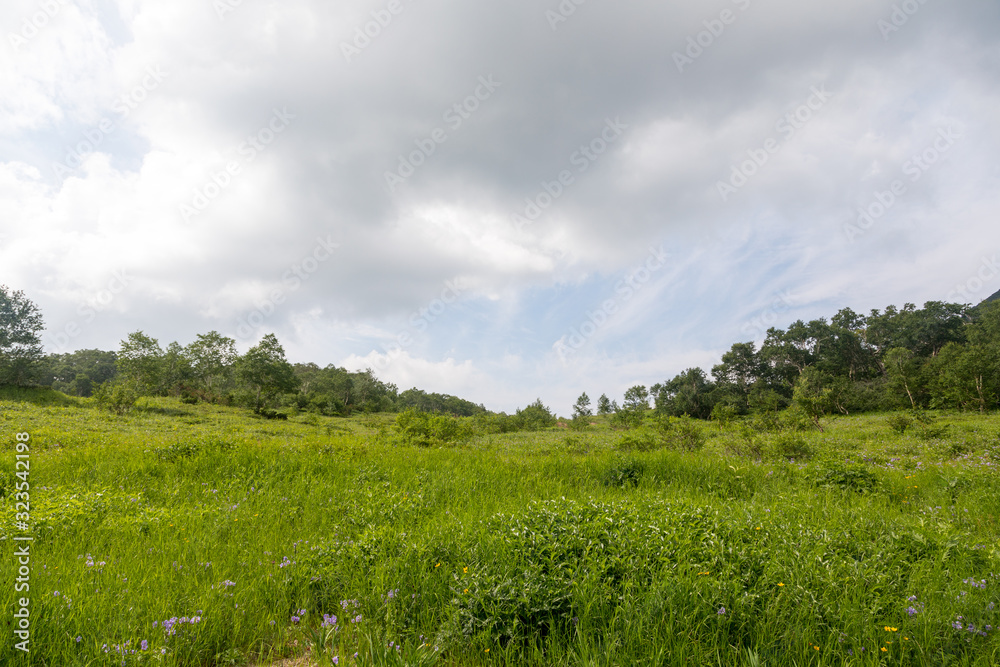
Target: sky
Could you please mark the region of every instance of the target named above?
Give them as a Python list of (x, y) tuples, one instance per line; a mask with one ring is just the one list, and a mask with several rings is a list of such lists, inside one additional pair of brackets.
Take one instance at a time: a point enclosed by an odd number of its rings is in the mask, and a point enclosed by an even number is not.
[(498, 411), (523, 407), (537, 398), (564, 416), (582, 392), (619, 399), (630, 385), (662, 383), (692, 365), (709, 369), (737, 341), (762, 341), (768, 327), (855, 311), (936, 300), (976, 303), (1000, 289), (1000, 3), (977, 0), (841, 0), (731, 0), (613, 3), (606, 0), (377, 0), (333, 3), (314, 0), (8, 0), (0, 11), (0, 283), (24, 292), (44, 313), (46, 352), (113, 349), (132, 331), (184, 345), (212, 329), (235, 339), (241, 352), (275, 332), (291, 361), (365, 369), (398, 386), (457, 395)]

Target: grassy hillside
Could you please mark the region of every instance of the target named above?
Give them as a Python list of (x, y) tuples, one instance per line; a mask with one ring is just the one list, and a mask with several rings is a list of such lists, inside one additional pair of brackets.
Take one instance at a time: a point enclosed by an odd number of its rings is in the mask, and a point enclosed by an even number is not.
[[(0, 594), (6, 625), (18, 604), (13, 537), (31, 535), (31, 659), (14, 649), (10, 630), (0, 648), (0, 664), (65, 665), (173, 665), (258, 664), (298, 656), (340, 664), (419, 665), (694, 665), (992, 665), (1000, 662), (1000, 478), (1000, 420), (995, 416), (938, 414), (921, 422), (880, 415), (823, 420), (824, 432), (759, 421), (726, 424), (675, 421), (665, 430), (612, 431), (601, 419), (587, 429), (472, 436), (447, 448), (410, 448), (394, 433), (392, 415), (338, 419), (302, 414), (283, 422), (261, 420), (236, 409), (152, 399), (129, 417), (116, 418), (61, 394), (26, 391), (0, 399), (0, 540), (6, 545)], [(30, 434), (30, 531), (16, 528), (16, 433)]]

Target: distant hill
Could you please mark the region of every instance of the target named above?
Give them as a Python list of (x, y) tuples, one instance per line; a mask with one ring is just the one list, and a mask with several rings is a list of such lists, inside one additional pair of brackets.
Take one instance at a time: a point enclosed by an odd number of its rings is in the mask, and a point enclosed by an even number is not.
[(990, 302), (995, 300), (1000, 299), (1000, 290), (989, 297), (985, 298), (983, 302), (984, 303)]

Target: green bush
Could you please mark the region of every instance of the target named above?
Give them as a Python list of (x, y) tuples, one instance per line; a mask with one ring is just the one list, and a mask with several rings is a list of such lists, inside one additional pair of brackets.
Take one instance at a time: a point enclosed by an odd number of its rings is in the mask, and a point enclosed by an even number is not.
[(878, 477), (869, 469), (861, 465), (854, 465), (835, 462), (827, 462), (814, 469), (811, 476), (817, 486), (829, 488), (838, 488), (863, 493), (874, 492), (879, 486)]
[(803, 460), (811, 458), (814, 453), (814, 449), (805, 439), (800, 433), (779, 433), (774, 439), (774, 448), (777, 455), (790, 460)]
[(135, 408), (139, 395), (129, 386), (123, 383), (104, 382), (98, 387), (93, 396), (98, 406), (120, 416), (128, 414)]
[(471, 428), (466, 424), (453, 417), (442, 415), (433, 415), (410, 408), (396, 416), (395, 429), (406, 444), (426, 447), (450, 444), (466, 439), (471, 436)]
[(913, 417), (905, 413), (895, 412), (887, 417), (885, 420), (886, 422), (892, 430), (901, 435), (905, 433), (905, 431), (913, 425), (914, 421)]
[(605, 469), (601, 475), (601, 480), (604, 486), (624, 488), (628, 486), (637, 487), (641, 480), (646, 468), (645, 463), (637, 459), (633, 459), (619, 458), (614, 461)]
[(660, 434), (647, 427), (642, 427), (629, 430), (623, 434), (615, 446), (618, 451), (649, 451), (658, 449), (664, 446), (663, 440)]
[(686, 451), (698, 451), (702, 449), (705, 442), (705, 438), (696, 420), (686, 416), (680, 417), (669, 417), (658, 422), (657, 427), (665, 444), (672, 449)]
[(631, 583), (651, 581), (665, 563), (677, 557), (678, 550), (706, 539), (706, 517), (696, 510), (693, 514), (665, 504), (639, 508), (629, 503), (580, 502), (563, 499), (530, 503), (526, 510), (516, 515), (496, 515), (488, 521), (487, 532), (492, 536), (479, 558), (457, 577), (453, 587), (452, 634), (498, 641), (503, 645), (541, 636), (572, 627), (574, 617), (580, 614), (580, 607), (595, 595), (604, 600), (622, 596)]

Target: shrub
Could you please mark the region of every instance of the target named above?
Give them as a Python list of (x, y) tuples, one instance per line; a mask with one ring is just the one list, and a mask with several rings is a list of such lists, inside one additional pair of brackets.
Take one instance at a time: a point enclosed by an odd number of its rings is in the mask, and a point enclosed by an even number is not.
[(613, 428), (624, 429), (633, 429), (642, 426), (645, 411), (640, 409), (633, 409), (621, 408), (612, 415), (610, 422)]
[(737, 427), (737, 432), (738, 438), (735, 442), (731, 441), (727, 444), (727, 450), (736, 455), (754, 459), (758, 461), (762, 459), (764, 450), (763, 441), (758, 429), (756, 428), (755, 420), (740, 422)]
[(649, 451), (661, 448), (664, 444), (661, 435), (646, 427), (629, 430), (625, 432), (621, 437), (615, 447), (618, 451)]
[(775, 451), (780, 456), (790, 460), (798, 460), (811, 458), (814, 453), (812, 446), (807, 442), (803, 436), (797, 433), (789, 433), (785, 432), (776, 436), (774, 442)]
[(637, 459), (630, 459), (620, 458), (612, 462), (612, 463), (601, 475), (601, 480), (604, 486), (624, 488), (628, 486), (637, 487), (646, 469), (646, 464)]
[(433, 415), (410, 408), (396, 416), (395, 429), (407, 444), (426, 447), (448, 444), (467, 438), (471, 435), (471, 429), (465, 424), (453, 417), (441, 415)]
[(542, 402), (540, 398), (523, 409), (518, 409), (512, 419), (515, 426), (515, 430), (534, 431), (555, 425), (557, 421), (556, 416)]
[(893, 430), (900, 435), (904, 434), (907, 429), (913, 425), (914, 419), (909, 415), (904, 413), (896, 412), (887, 417), (885, 421), (889, 426)]
[(850, 465), (837, 462), (829, 462), (816, 468), (812, 475), (813, 479), (817, 486), (831, 488), (839, 488), (864, 493), (875, 491), (879, 484), (877, 476), (866, 467), (859, 465)]
[(738, 414), (738, 410), (735, 406), (728, 402), (721, 401), (713, 406), (711, 413), (711, 419), (719, 424), (720, 429), (733, 421)]
[(698, 451), (703, 448), (705, 440), (704, 436), (695, 420), (687, 416), (680, 417), (670, 417), (665, 420), (659, 420), (658, 428), (666, 445), (674, 449), (686, 451)]
[(98, 406), (109, 411), (113, 414), (120, 416), (126, 415), (134, 409), (139, 395), (129, 386), (123, 383), (106, 382), (101, 384), (94, 393), (94, 398)]

